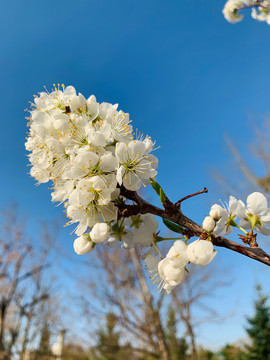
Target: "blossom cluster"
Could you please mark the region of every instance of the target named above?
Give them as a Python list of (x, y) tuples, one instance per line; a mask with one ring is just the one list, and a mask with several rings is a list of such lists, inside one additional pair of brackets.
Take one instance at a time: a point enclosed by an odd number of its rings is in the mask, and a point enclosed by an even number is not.
[[(242, 200), (238, 200), (234, 197), (230, 195), (229, 203), (222, 207), (215, 203), (211, 208), (209, 215), (204, 219), (203, 228), (206, 232), (210, 234), (213, 232), (223, 235), (229, 235), (233, 231), (233, 227), (240, 228), (246, 235), (247, 233), (246, 229), (254, 230), (264, 235), (270, 235), (270, 225), (270, 210), (268, 207), (267, 200), (263, 194), (259, 192), (254, 192), (248, 196), (245, 205)], [(239, 218), (239, 224), (236, 223), (237, 218)]]
[(266, 21), (270, 25), (270, 0), (228, 0), (225, 5), (223, 11), (224, 16), (226, 20), (232, 23), (238, 22), (242, 20), (243, 16), (239, 14), (239, 11), (246, 8), (252, 8), (251, 15), (253, 18), (259, 21)]
[(169, 250), (165, 258), (160, 260), (151, 253), (145, 257), (145, 261), (154, 282), (159, 282), (159, 289), (165, 289), (169, 293), (178, 285), (183, 282), (187, 270), (186, 266), (189, 262), (197, 265), (204, 266), (208, 265), (213, 259), (217, 253), (214, 249), (211, 241), (203, 240), (198, 239), (188, 245), (183, 241), (179, 240), (175, 241), (173, 245)]
[[(268, 207), (267, 200), (264, 195), (258, 192), (254, 192), (247, 197), (246, 206), (242, 200), (238, 200), (234, 197), (230, 195), (229, 203), (222, 206), (218, 204), (212, 205), (208, 216), (206, 216), (203, 222), (202, 227), (208, 237), (206, 240), (198, 239), (189, 244), (183, 241), (177, 240), (169, 250), (165, 258), (159, 260), (152, 251), (146, 253), (145, 260), (150, 272), (151, 276), (155, 282), (159, 282), (159, 287), (164, 289), (169, 293), (174, 287), (178, 285), (184, 280), (186, 271), (186, 266), (190, 263), (202, 266), (208, 265), (213, 259), (217, 253), (214, 249), (211, 240), (211, 234), (214, 233), (224, 235), (229, 235), (234, 227), (242, 230), (245, 235), (249, 235), (246, 229), (250, 229), (251, 232), (256, 231), (264, 235), (270, 235), (270, 219), (270, 210)], [(235, 223), (239, 217), (239, 224)]]
[[(127, 244), (136, 239), (136, 235), (130, 237), (131, 230), (124, 231), (123, 223), (120, 227), (117, 220), (118, 209), (115, 203), (119, 200), (121, 186), (131, 191), (136, 191), (150, 183), (149, 179), (155, 177), (157, 173), (158, 159), (151, 153), (155, 145), (149, 136), (136, 138), (129, 118), (129, 114), (117, 109), (119, 105), (113, 105), (109, 103), (98, 103), (94, 95), (86, 99), (81, 93), (77, 94), (75, 88), (71, 86), (66, 87), (57, 85), (52, 92), (42, 92), (35, 96), (31, 108), (29, 122), (30, 129), (25, 148), (30, 152), (29, 159), (32, 166), (29, 173), (40, 183), (45, 183), (51, 180), (53, 184), (52, 201), (63, 203), (69, 220), (69, 224), (77, 223), (76, 233), (79, 237), (75, 240), (74, 248), (77, 253), (81, 254), (91, 250), (95, 244), (104, 242), (115, 233), (122, 242)], [(146, 226), (148, 217), (141, 218), (141, 223)]]
[[(163, 205), (166, 201), (166, 195), (158, 183), (153, 179), (157, 174), (158, 159), (152, 154), (154, 144), (150, 137), (135, 136), (128, 114), (118, 110), (118, 106), (107, 103), (98, 103), (93, 95), (86, 99), (81, 93), (77, 94), (74, 87), (56, 87), (50, 92), (43, 92), (36, 96), (31, 106), (29, 121), (30, 132), (26, 143), (31, 165), (30, 174), (40, 183), (53, 182), (52, 201), (63, 203), (70, 224), (76, 224), (75, 232), (77, 236), (73, 244), (76, 254), (83, 255), (92, 251), (97, 244), (105, 244), (113, 248), (120, 245), (124, 249), (139, 247), (144, 251), (143, 257), (154, 282), (159, 282), (159, 287), (169, 292), (184, 280), (188, 264), (192, 263), (201, 266), (206, 266), (213, 260), (217, 252), (214, 250), (211, 237), (212, 233), (227, 235), (232, 232), (232, 226), (242, 230), (246, 236), (256, 231), (266, 235), (270, 235), (270, 210), (267, 205), (267, 201), (263, 194), (256, 192), (248, 196), (246, 204), (232, 196), (226, 206), (213, 205), (208, 216), (204, 219), (202, 237), (188, 244), (188, 236), (172, 238), (159, 237), (158, 222), (152, 214), (141, 214), (136, 212), (119, 216), (121, 208), (135, 208), (125, 196), (133, 194), (143, 186), (150, 184), (158, 194)], [(161, 254), (158, 245), (162, 240), (176, 240), (164, 258)], [(165, 225), (174, 232), (181, 234), (183, 229), (170, 221), (163, 219)], [(239, 224), (235, 223), (239, 217)], [(251, 229), (249, 233), (244, 229)]]

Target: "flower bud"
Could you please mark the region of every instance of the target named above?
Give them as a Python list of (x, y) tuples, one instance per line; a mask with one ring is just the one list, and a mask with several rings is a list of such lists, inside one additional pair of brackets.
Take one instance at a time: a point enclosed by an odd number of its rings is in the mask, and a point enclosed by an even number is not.
[(187, 252), (187, 256), (190, 262), (198, 265), (205, 266), (211, 262), (217, 253), (214, 249), (213, 245), (210, 241), (202, 240), (197, 240), (188, 245)]
[(103, 243), (108, 237), (110, 233), (110, 226), (106, 223), (96, 223), (92, 229), (90, 233), (91, 240), (95, 243)]
[(93, 250), (93, 249), (95, 245), (91, 240), (89, 234), (84, 234), (79, 237), (75, 239), (73, 246), (74, 247), (74, 251), (79, 255), (83, 255)]
[(203, 228), (206, 232), (211, 233), (214, 229), (216, 225), (215, 220), (210, 216), (206, 216), (204, 220), (202, 226)]
[(211, 217), (216, 221), (217, 221), (221, 218), (222, 214), (222, 213), (224, 210), (220, 205), (216, 204), (214, 204), (211, 208), (209, 215)]

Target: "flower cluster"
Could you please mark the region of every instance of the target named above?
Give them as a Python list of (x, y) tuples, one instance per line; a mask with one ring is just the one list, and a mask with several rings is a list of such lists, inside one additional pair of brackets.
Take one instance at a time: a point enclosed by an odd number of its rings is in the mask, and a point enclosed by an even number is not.
[[(270, 210), (267, 206), (267, 199), (260, 193), (256, 192), (248, 196), (246, 204), (232, 196), (226, 206), (213, 205), (208, 216), (203, 221), (203, 231), (199, 239), (187, 244), (189, 237), (164, 238), (159, 236), (158, 223), (154, 216), (143, 209), (135, 200), (141, 199), (135, 192), (143, 186), (150, 184), (158, 195), (164, 207), (177, 210), (177, 204), (171, 204), (160, 185), (153, 179), (157, 173), (158, 159), (152, 154), (154, 144), (149, 136), (136, 138), (128, 114), (116, 108), (119, 106), (106, 103), (98, 103), (93, 95), (87, 99), (71, 86), (59, 88), (59, 86), (51, 92), (43, 92), (36, 96), (30, 112), (29, 124), (30, 130), (26, 144), (31, 165), (30, 174), (40, 183), (53, 182), (52, 202), (63, 203), (70, 224), (76, 224), (75, 232), (77, 236), (74, 242), (74, 249), (77, 254), (81, 255), (91, 252), (97, 244), (106, 244), (112, 248), (120, 245), (124, 249), (139, 247), (145, 251), (143, 257), (155, 282), (159, 279), (159, 287), (169, 292), (184, 280), (188, 264), (192, 263), (201, 266), (207, 266), (216, 255), (211, 239), (212, 233), (227, 235), (231, 233), (233, 227), (239, 227), (245, 234), (241, 239), (247, 243), (256, 237), (253, 232), (257, 231), (265, 235), (270, 235)], [(176, 240), (164, 259), (161, 254), (158, 245), (162, 240)], [(165, 225), (171, 230), (179, 234), (187, 234), (181, 226), (163, 218)], [(145, 206), (153, 206), (144, 202)], [(160, 209), (152, 214), (160, 213)], [(239, 225), (235, 222), (239, 218)], [(250, 229), (249, 233), (244, 229)]]
[(165, 289), (169, 294), (173, 288), (181, 283), (184, 279), (186, 271), (186, 266), (189, 262), (197, 265), (204, 266), (208, 265), (213, 259), (217, 253), (214, 249), (211, 241), (203, 240), (198, 239), (188, 245), (183, 241), (179, 240), (175, 241), (173, 245), (168, 252), (165, 258), (159, 261), (153, 254), (148, 254), (145, 258), (146, 265), (148, 266), (151, 276), (156, 283), (159, 277), (159, 287)]
[(232, 23), (238, 22), (242, 20), (243, 16), (239, 14), (239, 11), (246, 8), (252, 8), (251, 15), (253, 18), (259, 21), (266, 21), (270, 25), (270, 0), (228, 0), (225, 5), (223, 11), (224, 16), (226, 20)]
[[(264, 235), (270, 235), (270, 228), (266, 227), (270, 225), (270, 210), (267, 204), (267, 200), (263, 194), (259, 192), (254, 192), (247, 197), (246, 205), (241, 201), (230, 195), (229, 203), (222, 207), (215, 203), (211, 208), (209, 215), (205, 219), (203, 223), (203, 229), (210, 234), (214, 231), (215, 233), (223, 235), (229, 235), (232, 231), (233, 227), (236, 227), (240, 229), (247, 235), (246, 229), (254, 230)], [(239, 218), (239, 224), (236, 223), (237, 218)]]
[(75, 88), (71, 86), (66, 87), (57, 85), (52, 92), (42, 92), (34, 98), (29, 120), (30, 131), (26, 144), (26, 149), (30, 152), (29, 159), (32, 166), (29, 173), (40, 183), (53, 182), (52, 201), (63, 203), (69, 220), (69, 224), (77, 223), (76, 233), (79, 237), (74, 241), (74, 249), (79, 254), (83, 254), (92, 250), (96, 244), (104, 242), (109, 238), (112, 245), (114, 238), (121, 241), (127, 247), (139, 238), (138, 242), (150, 245), (153, 238), (144, 240), (143, 236), (148, 232), (154, 233), (155, 223), (151, 216), (142, 216), (138, 221), (139, 229), (131, 222), (127, 224), (118, 224), (116, 201), (125, 201), (120, 196), (121, 187), (131, 191), (136, 191), (150, 183), (149, 179), (156, 176), (158, 161), (156, 157), (151, 154), (154, 144), (149, 136), (135, 138), (129, 114), (117, 109), (119, 106), (106, 103), (98, 103), (93, 95), (86, 99), (81, 93), (77, 94)]
[[(252, 239), (255, 230), (265, 235), (270, 235), (270, 219), (270, 209), (268, 208), (267, 201), (264, 195), (258, 192), (254, 192), (247, 197), (246, 205), (241, 201), (230, 195), (229, 203), (223, 206), (215, 204), (211, 207), (209, 214), (204, 220), (202, 226), (207, 238), (206, 240), (200, 239), (196, 240), (188, 245), (185, 241), (176, 240), (164, 259), (158, 259), (153, 252), (147, 252), (145, 258), (146, 265), (148, 266), (151, 276), (155, 282), (159, 282), (159, 287), (164, 289), (169, 293), (174, 287), (178, 285), (184, 280), (186, 267), (189, 262), (197, 265), (204, 266), (208, 265), (213, 259), (217, 253), (214, 249), (211, 240), (211, 235), (213, 232), (217, 234), (228, 235), (232, 232), (233, 227), (236, 227), (244, 232), (245, 236), (241, 238)], [(235, 223), (239, 217), (239, 224)], [(250, 229), (249, 233), (244, 229)]]

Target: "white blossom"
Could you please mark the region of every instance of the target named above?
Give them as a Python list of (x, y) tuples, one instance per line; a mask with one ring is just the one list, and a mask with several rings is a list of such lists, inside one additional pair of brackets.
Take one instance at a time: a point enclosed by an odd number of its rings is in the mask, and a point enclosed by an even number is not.
[(188, 260), (192, 263), (198, 265), (205, 266), (211, 262), (217, 253), (214, 249), (213, 245), (210, 241), (202, 240), (201, 241), (200, 239), (195, 241), (188, 245), (186, 253), (187, 255)]
[(146, 214), (144, 215), (140, 215), (135, 217), (131, 217), (130, 221), (129, 222), (131, 229), (133, 232), (133, 236), (134, 242), (143, 246), (151, 246), (155, 238), (158, 227), (158, 223), (154, 216), (150, 214)]
[(136, 191), (140, 189), (141, 185), (148, 182), (150, 178), (156, 177), (157, 172), (152, 165), (155, 161), (149, 158), (144, 142), (137, 140), (135, 140), (127, 144), (122, 142), (116, 143), (115, 155), (119, 163), (119, 167), (117, 173), (117, 180), (119, 184), (124, 186), (128, 190)]
[(90, 233), (91, 240), (95, 243), (103, 243), (108, 237), (110, 233), (110, 227), (108, 224), (104, 223), (96, 223), (93, 227)]
[(249, 229), (253, 229), (265, 235), (270, 235), (270, 228), (265, 226), (270, 226), (270, 210), (268, 206), (266, 197), (260, 192), (254, 192), (247, 197), (247, 207), (243, 219), (240, 220), (239, 225), (244, 228)]
[(242, 7), (243, 3), (243, 1), (239, 0), (228, 0), (226, 3), (222, 12), (227, 21), (233, 23), (241, 21), (243, 17), (242, 15), (238, 14), (238, 10)]
[(184, 266), (180, 267), (177, 268), (173, 266), (170, 260), (166, 257), (166, 258), (160, 261), (158, 265), (158, 274), (161, 279), (160, 287), (165, 289), (169, 294), (173, 288), (178, 285), (184, 280), (185, 274), (185, 268)]
[[(88, 98), (77, 92), (73, 86), (55, 86), (52, 92), (44, 91), (35, 97), (30, 114), (29, 122), (30, 126), (29, 133), (25, 146), (30, 153), (29, 160), (31, 164), (30, 175), (36, 178), (39, 183), (53, 181), (52, 201), (64, 203), (67, 215), (70, 219), (69, 224), (77, 223), (76, 234), (81, 235), (100, 221), (108, 222), (117, 220), (117, 209), (114, 202), (120, 194), (120, 184), (128, 189), (134, 191), (138, 190), (142, 184), (149, 184), (149, 178), (155, 176), (158, 163), (157, 158), (150, 153), (155, 145), (149, 136), (139, 140), (134, 140), (134, 133), (129, 114), (117, 109), (119, 106), (104, 102), (99, 104), (93, 94)], [(134, 232), (130, 230), (129, 236), (125, 236), (126, 241), (122, 242), (123, 247), (129, 247), (134, 245), (133, 235), (141, 245), (150, 246), (153, 241), (153, 235), (156, 230), (156, 225), (151, 225), (147, 215), (141, 229)], [(144, 232), (142, 240), (138, 234)]]
[(237, 200), (234, 196), (230, 196), (228, 206), (226, 203), (226, 208), (222, 208), (221, 206), (216, 204), (211, 207), (210, 215), (211, 214), (218, 215), (219, 219), (216, 223), (216, 226), (213, 232), (220, 233), (223, 235), (227, 235), (231, 233), (232, 231), (232, 226), (236, 225), (235, 221), (237, 217), (243, 218), (245, 215), (245, 207), (244, 203), (240, 200)]
[(93, 250), (94, 246), (94, 244), (91, 239), (89, 235), (90, 234), (84, 234), (79, 237), (75, 239), (73, 246), (74, 247), (74, 251), (79, 255), (83, 255)]
[(169, 250), (166, 256), (172, 266), (176, 268), (181, 268), (187, 264), (189, 260), (188, 259), (186, 251), (188, 246), (183, 241), (179, 240), (176, 240), (173, 245)]

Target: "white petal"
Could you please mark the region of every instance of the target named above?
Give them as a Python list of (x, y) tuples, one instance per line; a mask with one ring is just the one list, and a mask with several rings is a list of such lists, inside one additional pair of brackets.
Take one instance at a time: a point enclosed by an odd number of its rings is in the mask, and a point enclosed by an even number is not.
[(270, 211), (269, 208), (266, 214), (261, 216), (260, 218), (265, 225), (270, 225)]
[(127, 161), (129, 157), (128, 149), (126, 144), (122, 142), (118, 142), (116, 145), (115, 150), (115, 155), (117, 159), (120, 164), (123, 163), (127, 162)]
[(265, 227), (263, 226), (257, 225), (255, 228), (255, 230), (263, 234), (263, 235), (267, 235), (266, 236), (270, 235), (270, 228)]
[(149, 269), (149, 271), (153, 272), (157, 272), (158, 270), (158, 266), (159, 260), (154, 256), (150, 254), (151, 255), (146, 256), (145, 261), (146, 264)]
[(254, 192), (247, 197), (247, 208), (250, 213), (258, 216), (263, 215), (267, 210), (267, 200), (263, 194), (259, 192)]
[(117, 166), (117, 159), (110, 153), (101, 155), (100, 162), (99, 166), (100, 170), (105, 171), (112, 171), (116, 170)]
[(244, 204), (241, 200), (238, 200), (238, 206), (236, 210), (236, 215), (240, 217), (238, 218), (244, 218), (246, 215), (246, 208)]
[(251, 228), (251, 224), (250, 222), (243, 219), (240, 219), (239, 224), (239, 226), (245, 229), (249, 229)]
[(131, 172), (128, 172), (128, 173), (124, 175), (123, 182), (124, 187), (129, 190), (134, 191), (135, 191), (139, 190), (141, 186), (141, 182), (136, 176), (136, 175)]
[(143, 156), (145, 153), (145, 145), (142, 141), (136, 140), (129, 142), (128, 147), (132, 155), (139, 155)]
[(234, 214), (235, 213), (238, 206), (238, 202), (236, 198), (232, 196), (230, 196), (229, 201), (229, 209), (230, 213)]

